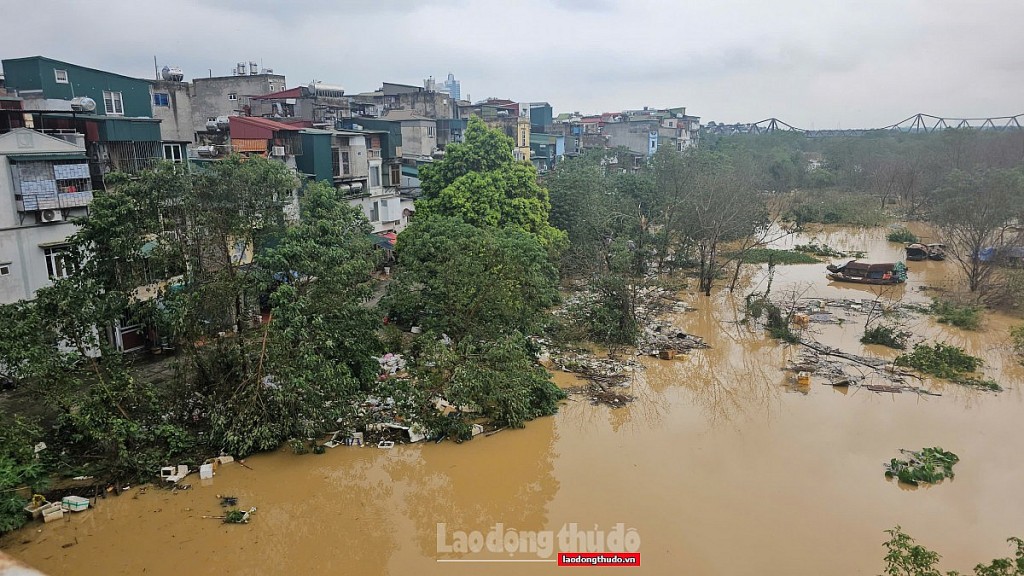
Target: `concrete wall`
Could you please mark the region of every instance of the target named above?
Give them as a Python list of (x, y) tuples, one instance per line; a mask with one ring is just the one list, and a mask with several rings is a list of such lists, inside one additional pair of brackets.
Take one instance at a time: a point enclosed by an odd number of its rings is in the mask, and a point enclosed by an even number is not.
[[(201, 132), (206, 130), (206, 122), (211, 117), (238, 115), (248, 101), (248, 97), (261, 95), (285, 89), (285, 76), (274, 74), (259, 74), (258, 75), (194, 78), (192, 85), (192, 101), (193, 131)], [(237, 100), (229, 100), (229, 94), (236, 94)]]
[(436, 122), (428, 120), (403, 120), (401, 124), (402, 136), (402, 150), (404, 156), (411, 156), (430, 157), (437, 148)]
[[(8, 154), (35, 154), (84, 152), (84, 148), (74, 146), (64, 141), (30, 130), (21, 130), (0, 136), (0, 265), (8, 265), (9, 274), (0, 276), (0, 305), (32, 298), (38, 289), (50, 285), (45, 257), (44, 246), (64, 242), (78, 227), (67, 221), (51, 223), (39, 223), (35, 213), (19, 214), (15, 198), (15, 189)], [(87, 212), (85, 207), (67, 210), (68, 217), (84, 216)]]
[[(151, 89), (152, 117), (161, 120), (160, 126), (161, 140), (167, 142), (194, 142), (193, 112), (189, 86), (187, 83), (160, 80), (152, 82)], [(167, 94), (169, 106), (156, 106), (153, 94)]]
[(658, 133), (660, 126), (658, 120), (644, 120), (646, 121), (631, 122), (627, 121), (608, 123), (604, 125), (601, 133), (607, 137), (607, 146), (612, 147), (622, 146), (634, 152), (646, 155), (652, 154), (656, 149), (657, 143), (652, 150), (651, 132)]

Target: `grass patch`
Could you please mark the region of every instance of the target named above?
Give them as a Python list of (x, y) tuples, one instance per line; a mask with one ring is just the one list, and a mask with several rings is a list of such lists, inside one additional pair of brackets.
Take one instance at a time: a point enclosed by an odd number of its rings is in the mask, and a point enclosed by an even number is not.
[(761, 264), (771, 262), (778, 265), (819, 263), (819, 260), (805, 253), (787, 250), (783, 250), (764, 248), (754, 248), (741, 253), (740, 258), (744, 264)]
[(962, 306), (948, 301), (935, 299), (930, 307), (929, 312), (937, 316), (937, 322), (951, 325), (968, 330), (978, 330), (981, 324), (982, 307), (971, 305)]
[(860, 226), (878, 226), (887, 222), (887, 217), (879, 208), (875, 199), (869, 196), (837, 191), (808, 191), (795, 193), (791, 199), (791, 205), (785, 214), (785, 218), (799, 225), (806, 223), (842, 224)]
[(893, 230), (888, 233), (887, 238), (888, 242), (909, 243), (915, 243), (919, 242), (919, 238), (907, 228), (902, 227)]
[(885, 466), (885, 477), (890, 478), (896, 477), (900, 482), (917, 486), (922, 483), (935, 484), (946, 478), (954, 478), (953, 466), (960, 460), (957, 455), (937, 447), (925, 448), (920, 451), (900, 450), (901, 455), (906, 459), (893, 458)]
[(863, 344), (874, 344), (886, 346), (890, 348), (902, 350), (906, 348), (907, 342), (912, 333), (904, 331), (895, 326), (883, 325), (877, 325), (866, 330), (860, 340)]

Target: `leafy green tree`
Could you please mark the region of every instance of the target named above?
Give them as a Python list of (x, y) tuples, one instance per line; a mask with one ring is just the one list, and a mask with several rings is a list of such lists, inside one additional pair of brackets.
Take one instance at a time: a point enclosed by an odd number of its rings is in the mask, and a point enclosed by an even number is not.
[(418, 221), (402, 233), (398, 247), (398, 257), (402, 267), (381, 305), (398, 320), (405, 323), (418, 323), (431, 330), (445, 333), (456, 340), (493, 338), (511, 331), (529, 333), (536, 325), (541, 311), (557, 301), (557, 273), (544, 248), (535, 236), (516, 228), (478, 228), (458, 219), (434, 217)]
[[(565, 393), (552, 383), (546, 371), (535, 363), (521, 334), (513, 333), (492, 340), (464, 341), (446, 345), (434, 339), (428, 340), (418, 355), (415, 372), (416, 379), (429, 395), (442, 397), (461, 410), (454, 416), (455, 424), (433, 424), (437, 427), (465, 425), (466, 419), (480, 415), (490, 418), (499, 426), (522, 427), (527, 420), (554, 413), (560, 400), (565, 399)], [(462, 406), (474, 411), (469, 413), (461, 412)]]
[(226, 399), (218, 421), (225, 424), (213, 431), (241, 452), (274, 448), (283, 438), (305, 438), (317, 433), (351, 411), (352, 401), (376, 376), (377, 363), (371, 356), (381, 351), (376, 332), (380, 318), (361, 302), (371, 294), (372, 246), (368, 237), (372, 229), (359, 209), (349, 206), (335, 189), (322, 183), (307, 187), (301, 202), (301, 222), (287, 230), (279, 245), (258, 257), (259, 267), (281, 281), (269, 296), (272, 309), (256, 373)]
[(479, 118), (472, 118), (467, 130), (465, 142), (451, 146), (441, 161), (425, 167), (422, 176), (423, 198), (417, 204), (417, 218), (440, 216), (459, 218), (475, 226), (515, 227), (537, 235), (546, 246), (554, 252), (564, 247), (565, 234), (549, 224), (548, 219), (551, 208), (548, 191), (539, 185), (535, 168), (527, 162), (516, 162), (512, 154), (513, 140), (496, 130), (487, 128)]

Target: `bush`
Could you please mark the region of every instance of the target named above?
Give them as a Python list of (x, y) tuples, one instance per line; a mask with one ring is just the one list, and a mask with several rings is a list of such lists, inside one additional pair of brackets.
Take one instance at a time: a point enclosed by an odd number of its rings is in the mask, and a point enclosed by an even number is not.
[[(941, 558), (939, 554), (915, 543), (913, 539), (898, 527), (886, 531), (891, 537), (884, 545), (886, 550), (884, 574), (888, 576), (944, 576), (935, 566)], [(1024, 572), (1024, 540), (1012, 537), (1007, 541), (1015, 547), (1015, 558), (994, 559), (990, 564), (979, 563), (974, 569), (975, 576), (1021, 576)], [(957, 572), (947, 572), (945, 576), (955, 576)]]
[(900, 330), (896, 326), (882, 325), (878, 325), (866, 329), (860, 341), (865, 344), (876, 344), (886, 346), (895, 349), (905, 349), (911, 333), (906, 331)]
[(888, 233), (887, 238), (888, 242), (911, 243), (919, 242), (919, 238), (907, 228), (902, 227), (894, 229)]
[(763, 295), (757, 294), (747, 295), (746, 304), (746, 316), (759, 320), (763, 315), (765, 318), (764, 325), (767, 332), (774, 338), (791, 343), (799, 343), (799, 336), (790, 329), (789, 316), (784, 316), (780, 308)]
[(911, 367), (921, 372), (942, 378), (953, 379), (975, 371), (983, 365), (983, 361), (979, 358), (967, 354), (962, 348), (942, 343), (937, 343), (933, 345), (923, 344), (916, 344), (910, 354), (902, 354), (895, 359), (894, 365)]
[(1020, 357), (1019, 360), (1024, 364), (1024, 324), (1011, 329), (1011, 339), (1013, 348), (1016, 354)]
[(948, 324), (968, 330), (977, 330), (981, 324), (981, 317), (982, 307), (970, 305), (963, 306), (950, 302), (935, 299), (932, 304), (929, 311), (936, 316), (939, 323)]
[(4, 422), (0, 427), (0, 534), (19, 528), (26, 522), (26, 515), (23, 508), (29, 501), (21, 495), (19, 488), (30, 487), (30, 493), (39, 491), (40, 485), (45, 478), (45, 471), (39, 459), (34, 456), (33, 445), (41, 436), (40, 431), (37, 427), (20, 418), (16, 418), (11, 422)]

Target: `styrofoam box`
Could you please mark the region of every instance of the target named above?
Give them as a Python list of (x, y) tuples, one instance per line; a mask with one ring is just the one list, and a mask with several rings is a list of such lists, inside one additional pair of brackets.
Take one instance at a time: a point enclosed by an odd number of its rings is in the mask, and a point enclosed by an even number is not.
[(89, 501), (88, 499), (76, 496), (67, 496), (62, 499), (62, 504), (70, 511), (78, 512), (86, 510), (89, 506)]

